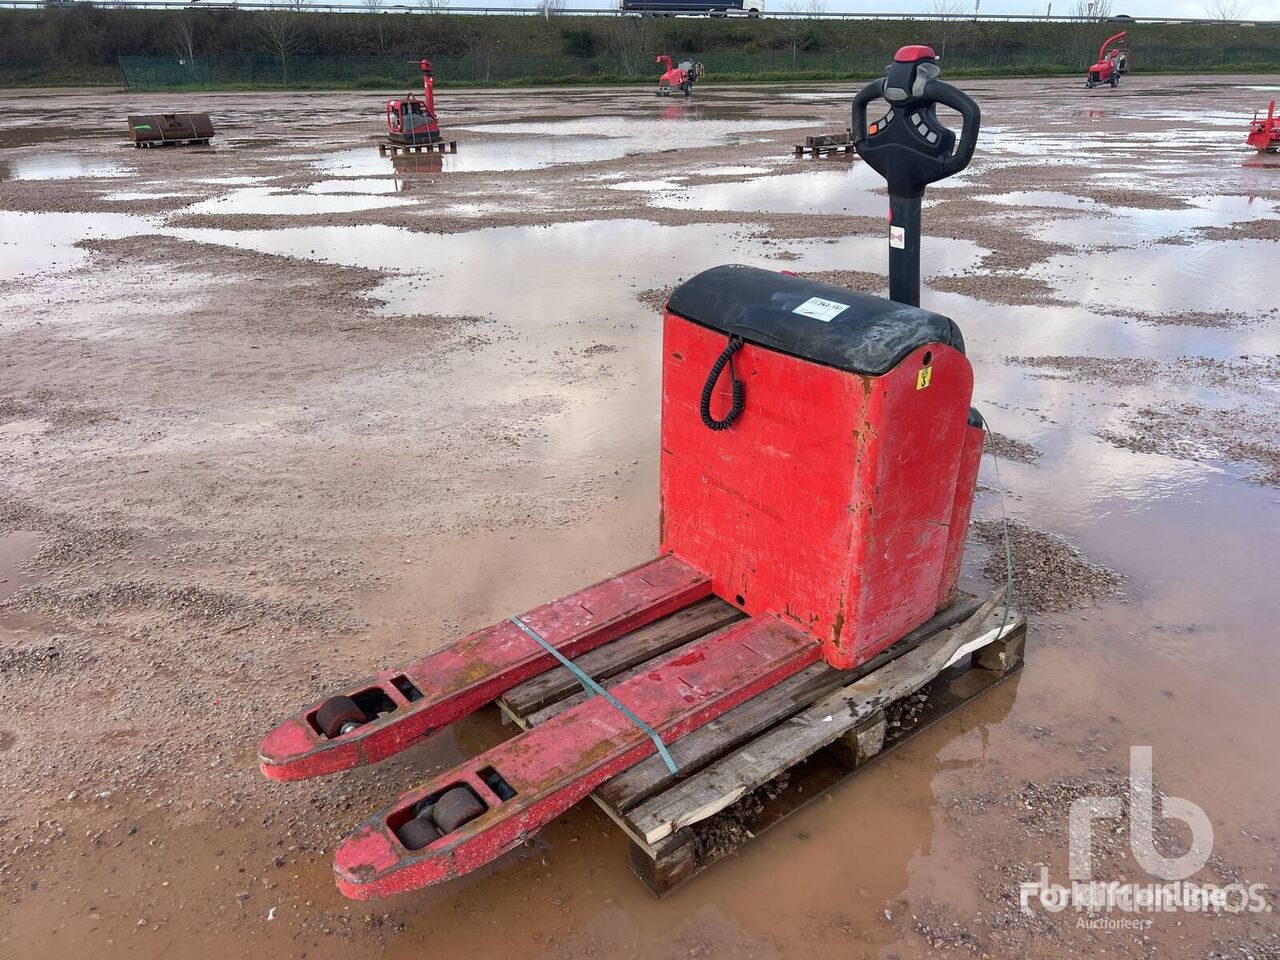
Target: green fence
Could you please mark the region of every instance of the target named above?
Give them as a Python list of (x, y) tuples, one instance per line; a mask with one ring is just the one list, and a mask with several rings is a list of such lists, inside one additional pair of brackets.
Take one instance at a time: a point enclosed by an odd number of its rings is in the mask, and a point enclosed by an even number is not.
[[(196, 88), (415, 88), (421, 80), (415, 66), (396, 56), (223, 56), (191, 60), (159, 57), (120, 57), (118, 70), (125, 86), (134, 89)], [(440, 86), (655, 82), (660, 72), (651, 53), (632, 56), (552, 57), (441, 56), (433, 58), (437, 80)], [(692, 53), (678, 55), (703, 61), (707, 80), (735, 81), (867, 78), (882, 72), (885, 58), (882, 50), (820, 51), (792, 50)], [(1078, 42), (1047, 46), (993, 47), (946, 42), (946, 37), (934, 38), (949, 76), (1080, 73), (1094, 52), (1095, 38), (1083, 32)], [(1253, 47), (1206, 49), (1202, 45), (1148, 47), (1135, 56), (1135, 71), (1193, 71), (1222, 69), (1224, 62), (1235, 70), (1268, 69)]]

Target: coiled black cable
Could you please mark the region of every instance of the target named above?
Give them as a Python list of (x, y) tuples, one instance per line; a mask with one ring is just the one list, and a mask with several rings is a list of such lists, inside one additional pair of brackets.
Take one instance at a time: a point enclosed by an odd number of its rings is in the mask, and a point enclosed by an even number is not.
[[(743, 340), (737, 336), (730, 336), (728, 344), (711, 369), (701, 394), (700, 409), (702, 421), (707, 428), (713, 431), (721, 431), (730, 428), (741, 414), (745, 404), (745, 384), (737, 378), (732, 362), (733, 355), (743, 347)], [(728, 365), (732, 382), (732, 401), (730, 410), (723, 420), (717, 420), (711, 413), (711, 402), (715, 387), (726, 365)]]

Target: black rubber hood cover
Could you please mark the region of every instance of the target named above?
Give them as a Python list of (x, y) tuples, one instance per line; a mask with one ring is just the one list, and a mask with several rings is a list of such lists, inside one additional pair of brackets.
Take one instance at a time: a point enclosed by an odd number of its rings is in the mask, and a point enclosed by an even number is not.
[(954, 322), (945, 316), (878, 297), (778, 272), (741, 265), (725, 265), (704, 271), (677, 288), (668, 301), (668, 309), (681, 317), (771, 349), (850, 372), (874, 376), (884, 375), (916, 348), (938, 342), (964, 352), (963, 336)]

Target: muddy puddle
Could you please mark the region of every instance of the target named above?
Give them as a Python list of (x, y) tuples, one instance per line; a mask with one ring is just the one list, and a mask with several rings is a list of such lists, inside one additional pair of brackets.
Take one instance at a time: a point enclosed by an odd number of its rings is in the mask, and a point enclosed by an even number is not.
[[(1060, 255), (1051, 257), (1034, 275), (1045, 277), (1059, 295), (1076, 301), (1099, 304), (1116, 303), (1159, 313), (1180, 310), (1252, 312), (1270, 308), (1266, 291), (1270, 285), (1269, 270), (1273, 268), (1277, 251), (1274, 240), (1205, 241), (1189, 247), (1175, 245), (1162, 252), (1159, 259), (1139, 256), (1116, 256), (1103, 253)], [(1123, 243), (1124, 231), (1120, 228), (1118, 237)]]
[(124, 164), (79, 156), (69, 151), (65, 153), (46, 153), (18, 158), (0, 156), (0, 181), (33, 181), (79, 179), (117, 179), (129, 176), (130, 171)]
[(368, 178), (348, 178), (328, 180), (307, 187), (305, 192), (319, 194), (371, 194), (376, 195), (400, 192), (405, 189), (405, 184), (397, 178), (386, 178), (370, 177)]
[[(458, 152), (438, 156), (410, 155), (426, 162), (416, 170), (409, 168), (405, 172), (496, 172), (526, 170), (564, 164), (581, 164), (613, 160), (632, 154), (641, 154), (673, 149), (736, 143), (758, 132), (812, 125), (812, 120), (744, 120), (700, 119), (696, 113), (675, 110), (667, 120), (602, 117), (555, 121), (497, 123), (451, 128), (447, 136), (459, 140)], [(368, 148), (346, 150), (318, 159), (314, 165), (321, 172), (351, 177), (389, 172), (391, 158), (380, 156), (372, 145)], [(468, 130), (486, 135), (482, 138), (467, 138)]]
[[(0, 534), (0, 602), (7, 599), (23, 586), (33, 581), (34, 577), (25, 569), (25, 565), (36, 556), (44, 538), (39, 532), (16, 530)], [(14, 424), (10, 423), (0, 426), (0, 444), (19, 434), (13, 429)]]
[(1000, 194), (978, 194), (975, 199), (991, 203), (1022, 208), (1027, 207), (1043, 207), (1092, 210), (1096, 208), (1097, 202), (1090, 198), (1052, 191), (1010, 191)]
[[(774, 168), (726, 167), (696, 170), (673, 177), (651, 180), (624, 180), (609, 185), (610, 189), (651, 194), (649, 201), (653, 206), (684, 210), (785, 213), (846, 214), (881, 217), (887, 212), (887, 201), (876, 181), (883, 183), (871, 169), (849, 157), (836, 157), (816, 164), (811, 161), (781, 161)], [(937, 198), (965, 184), (959, 176), (932, 192)], [(734, 182), (700, 184), (699, 176), (743, 178)]]
[(1065, 126), (1061, 131), (998, 126), (984, 129), (981, 135), (983, 142), (1004, 157), (997, 162), (1025, 161), (1027, 157), (1036, 157), (1038, 162), (1055, 165), (1091, 164), (1105, 170), (1107, 164), (1125, 162), (1136, 164), (1149, 176), (1158, 176), (1161, 171), (1180, 171), (1191, 158), (1225, 158), (1239, 151), (1247, 123), (1238, 113), (1216, 125), (1206, 124), (1206, 135), (1184, 136), (1163, 141), (1159, 152), (1151, 149), (1152, 132), (1124, 129), (1125, 121), (1132, 119), (1112, 109), (1094, 119), (1105, 120), (1107, 129), (1090, 129), (1083, 133)]
[(0, 275), (9, 280), (34, 277), (44, 272), (64, 271), (80, 264), (88, 258), (88, 252), (75, 246), (80, 241), (115, 238), (148, 231), (149, 227), (147, 219), (125, 214), (96, 213), (87, 215), (64, 213), (33, 213), (0, 211)]
[(593, 116), (553, 122), (518, 122), (474, 125), (468, 129), (506, 135), (526, 135), (556, 138), (571, 137), (620, 141), (628, 146), (628, 152), (712, 146), (732, 143), (768, 131), (810, 127), (819, 122), (816, 118), (780, 119), (722, 119), (704, 116), (692, 106), (677, 102), (660, 106), (663, 115), (656, 119), (641, 119), (610, 116)]
[(754, 211), (789, 213), (847, 213), (856, 215), (883, 216), (887, 209), (887, 200), (876, 187), (877, 175), (862, 163), (855, 163), (843, 169), (829, 170), (806, 170), (802, 172), (747, 180), (743, 182), (684, 186), (658, 192), (651, 202), (657, 206), (696, 210)]
[(510, 138), (498, 140), (474, 140), (461, 142), (457, 153), (437, 156), (413, 155), (404, 163), (393, 163), (393, 158), (380, 156), (374, 145), (342, 151), (316, 160), (314, 166), (319, 172), (350, 177), (390, 173), (394, 170), (410, 173), (493, 172), (527, 170), (561, 164), (577, 164), (616, 159), (629, 152), (624, 143), (612, 141), (591, 141), (584, 138), (563, 137), (538, 139)]
[(356, 212), (400, 205), (409, 201), (398, 196), (362, 195), (365, 190), (348, 195), (332, 192), (289, 193), (266, 187), (247, 187), (232, 191), (219, 197), (198, 202), (186, 208), (186, 212), (198, 214), (240, 214), (249, 213), (275, 215), (299, 215)]
[[(379, 226), (289, 228), (269, 231), (170, 230), (174, 236), (331, 263), (392, 271), (405, 276), (387, 280), (372, 292), (396, 313), (491, 314), (524, 324), (544, 325), (569, 317), (605, 318), (633, 313), (635, 292), (652, 287), (655, 276), (672, 283), (723, 261), (797, 270), (825, 271), (858, 264), (871, 271), (884, 271), (883, 241), (872, 237), (849, 237), (830, 242), (806, 239), (765, 246), (747, 224), (692, 224), (678, 228), (680, 246), (671, 247), (671, 229), (642, 219), (559, 224), (545, 227), (505, 227), (448, 235), (416, 234), (398, 228)], [(930, 273), (963, 271), (977, 263), (984, 251), (969, 241), (930, 237), (923, 242)]]

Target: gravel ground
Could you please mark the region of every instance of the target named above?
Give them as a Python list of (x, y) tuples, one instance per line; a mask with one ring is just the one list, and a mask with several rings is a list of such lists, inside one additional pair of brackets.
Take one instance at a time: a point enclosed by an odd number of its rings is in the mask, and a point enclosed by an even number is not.
[[(1036, 613), (1093, 605), (1107, 598), (1122, 595), (1123, 576), (1088, 560), (1079, 550), (1060, 538), (1012, 520), (979, 519), (972, 524), (971, 535), (990, 549), (990, 556), (983, 569), (986, 576), (997, 583), (1005, 578), (1008, 557), (1012, 559), (1015, 604), (1021, 610)], [(1006, 557), (1006, 535), (1009, 553)]]
[(989, 453), (1001, 459), (1029, 465), (1034, 464), (1042, 458), (1042, 452), (1033, 445), (995, 432), (988, 432), (984, 442), (984, 453)]

